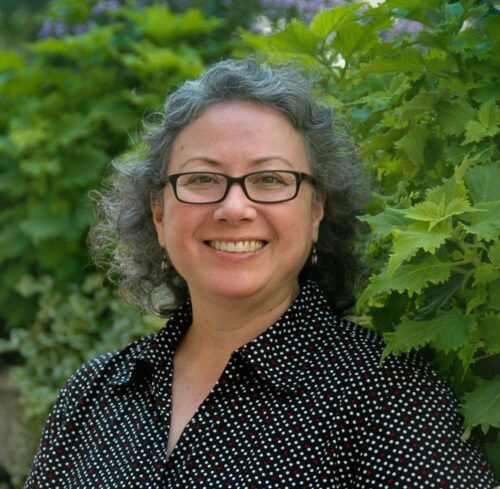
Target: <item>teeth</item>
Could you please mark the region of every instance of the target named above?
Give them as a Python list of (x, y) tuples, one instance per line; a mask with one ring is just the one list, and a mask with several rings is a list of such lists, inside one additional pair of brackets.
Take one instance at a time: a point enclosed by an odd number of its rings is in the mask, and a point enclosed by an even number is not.
[(236, 242), (224, 241), (210, 241), (209, 244), (214, 249), (223, 251), (236, 253), (243, 252), (250, 252), (258, 250), (264, 246), (264, 241), (251, 240), (253, 241), (240, 241)]

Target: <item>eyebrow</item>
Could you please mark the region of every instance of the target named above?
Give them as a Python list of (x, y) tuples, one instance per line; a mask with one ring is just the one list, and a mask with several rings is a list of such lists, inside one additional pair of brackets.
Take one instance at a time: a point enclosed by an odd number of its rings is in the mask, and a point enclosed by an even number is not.
[[(219, 167), (223, 165), (220, 161), (205, 157), (193, 157), (185, 161), (180, 165), (179, 169), (181, 169), (189, 163), (195, 161), (207, 163), (216, 167)], [(251, 163), (258, 165), (274, 160), (278, 160), (284, 163), (291, 168), (294, 168), (292, 164), (285, 158), (280, 156), (268, 156), (266, 157), (258, 158), (251, 161)]]

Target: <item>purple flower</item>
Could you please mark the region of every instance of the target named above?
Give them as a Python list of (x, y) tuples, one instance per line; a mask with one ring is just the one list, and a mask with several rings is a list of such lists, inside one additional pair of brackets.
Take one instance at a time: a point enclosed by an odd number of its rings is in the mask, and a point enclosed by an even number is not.
[(39, 32), (38, 36), (39, 38), (56, 37), (62, 37), (68, 33), (68, 25), (61, 20), (57, 20), (47, 19), (43, 24)]
[(118, 9), (119, 7), (120, 9), (120, 2), (117, 0), (99, 0), (97, 4), (91, 10), (93, 14), (97, 15)]
[(418, 21), (401, 18), (397, 18), (393, 24), (392, 29), (388, 30), (384, 30), (379, 33), (385, 40), (389, 41), (395, 37), (403, 35), (408, 34), (414, 37), (419, 32), (424, 29), (424, 25)]

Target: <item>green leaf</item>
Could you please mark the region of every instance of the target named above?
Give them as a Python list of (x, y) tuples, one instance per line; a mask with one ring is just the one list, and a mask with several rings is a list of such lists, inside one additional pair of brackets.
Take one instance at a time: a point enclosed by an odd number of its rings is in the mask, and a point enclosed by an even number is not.
[(388, 266), (388, 275), (391, 276), (400, 265), (415, 255), (418, 250), (422, 249), (427, 252), (434, 253), (446, 240), (450, 236), (452, 229), (450, 223), (442, 223), (434, 227), (430, 231), (428, 224), (423, 222), (419, 222), (409, 226), (407, 230), (401, 230), (393, 228), (392, 233), (394, 237), (391, 253)]
[(478, 142), (485, 138), (494, 137), (500, 130), (498, 127), (486, 127), (479, 122), (475, 121), (471, 121), (466, 124), (466, 136), (461, 145), (465, 145), (474, 142)]
[(479, 285), (483, 285), (494, 281), (500, 277), (500, 272), (498, 268), (494, 265), (490, 263), (484, 263), (477, 267), (474, 273), (474, 282), (473, 286), (475, 287)]
[(484, 341), (484, 349), (486, 353), (491, 354), (495, 354), (500, 353), (500, 315), (491, 315), (483, 317), (479, 320), (478, 331), (481, 337)]
[(463, 217), (470, 225), (463, 224), (464, 228), (469, 232), (476, 235), (481, 239), (489, 240), (498, 239), (500, 232), (500, 201), (494, 202), (486, 202), (475, 204), (475, 210), (481, 210), (484, 212), (476, 212), (467, 214)]
[(311, 31), (318, 36), (325, 38), (335, 31), (346, 24), (349, 24), (356, 21), (355, 12), (361, 7), (360, 3), (341, 6), (340, 5), (328, 10), (320, 11), (313, 19), (310, 25)]
[(305, 27), (302, 23), (295, 19), (292, 19), (283, 30), (273, 35), (269, 36), (269, 44), (275, 48), (287, 52), (301, 54), (306, 54), (315, 57), (317, 45), (319, 41), (319, 38)]
[(401, 107), (402, 111), (400, 118), (400, 123), (411, 122), (416, 117), (423, 114), (427, 114), (433, 110), (440, 97), (436, 94), (431, 92), (421, 92), (407, 102), (403, 102)]
[(464, 315), (459, 309), (452, 309), (448, 311), (439, 311), (434, 319), (422, 321), (415, 321), (406, 319), (395, 328), (395, 332), (385, 333), (384, 338), (387, 345), (382, 355), (382, 360), (388, 355), (392, 353), (408, 352), (416, 348), (429, 344), (435, 348), (446, 353), (452, 350), (457, 350), (465, 345), (474, 327), (474, 320), (469, 316)]
[(484, 126), (489, 128), (497, 126), (500, 122), (500, 109), (497, 108), (493, 100), (489, 100), (489, 101), (485, 103), (480, 107), (478, 115), (478, 119), (480, 123)]
[(423, 73), (425, 69), (425, 65), (423, 60), (421, 51), (414, 48), (405, 48), (404, 50), (398, 51), (391, 57), (383, 56), (385, 57), (378, 58), (362, 68), (362, 72), (367, 74), (372, 73)]
[(500, 267), (500, 241), (496, 241), (489, 249), (488, 252), (488, 256), (491, 262), (492, 263), (498, 267)]
[(394, 143), (397, 148), (405, 152), (409, 159), (414, 163), (418, 165), (423, 165), (425, 161), (424, 154), (424, 148), (428, 133), (426, 126), (422, 125), (417, 125), (409, 130), (406, 135)]
[(490, 284), (488, 284), (488, 288), (489, 296), (487, 305), (488, 309), (493, 310), (500, 310), (500, 279)]
[(437, 111), (438, 115), (437, 118), (438, 122), (443, 128), (446, 134), (458, 136), (464, 133), (466, 129), (466, 124), (475, 118), (476, 112), (472, 107), (463, 101), (460, 103), (445, 102), (438, 105)]
[(474, 166), (467, 171), (464, 178), (471, 198), (474, 203), (483, 202), (490, 202), (500, 200), (500, 166), (497, 162), (486, 165)]
[(430, 283), (435, 284), (442, 283), (449, 279), (453, 263), (447, 263), (441, 262), (436, 256), (430, 256), (416, 264), (406, 264), (402, 265), (389, 277), (387, 268), (378, 275), (371, 278), (370, 283), (363, 293), (360, 300), (379, 295), (390, 291), (395, 290), (401, 293), (407, 292), (410, 297), (414, 294), (420, 294), (426, 285)]
[(375, 40), (374, 26), (367, 24), (363, 25), (363, 26), (356, 22), (342, 26), (342, 27), (338, 29), (337, 34), (332, 44), (333, 48), (342, 55), (345, 60), (349, 60), (353, 55), (361, 53), (367, 50)]
[(465, 423), (470, 426), (475, 426), (480, 425), (485, 434), (490, 427), (500, 428), (500, 376), (485, 383), (464, 396), (464, 402), (462, 406), (461, 411), (465, 418)]
[(463, 146), (472, 142), (477, 142), (485, 138), (493, 137), (500, 132), (500, 109), (497, 108), (493, 100), (491, 99), (480, 107), (478, 114), (478, 121), (471, 121), (466, 124), (466, 135), (465, 139), (462, 143)]
[(383, 237), (391, 233), (393, 227), (401, 229), (405, 229), (412, 221), (404, 216), (399, 209), (395, 209), (387, 206), (381, 213), (372, 216), (368, 215), (362, 216), (358, 218), (360, 221), (367, 222), (371, 228), (373, 233)]

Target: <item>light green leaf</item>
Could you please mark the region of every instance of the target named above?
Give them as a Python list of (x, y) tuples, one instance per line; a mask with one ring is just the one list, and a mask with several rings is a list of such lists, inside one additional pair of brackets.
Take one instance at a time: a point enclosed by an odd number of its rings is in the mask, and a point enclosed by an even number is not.
[(490, 427), (500, 427), (500, 376), (488, 381), (473, 391), (464, 396), (464, 402), (461, 408), (461, 411), (465, 418), (465, 423), (470, 426), (475, 426), (480, 425), (485, 434)]
[(439, 98), (437, 94), (430, 92), (422, 92), (413, 97), (409, 102), (404, 101), (401, 108), (402, 112), (400, 119), (400, 123), (410, 122), (417, 116), (428, 113), (433, 110)]
[(486, 316), (480, 319), (478, 329), (479, 334), (484, 341), (484, 348), (487, 354), (493, 354), (500, 353), (500, 315), (489, 315), (491, 316)]
[(465, 139), (462, 143), (463, 146), (472, 142), (477, 142), (485, 138), (495, 136), (500, 130), (498, 127), (489, 128), (476, 121), (471, 121), (466, 124), (466, 135)]
[(474, 362), (474, 358), (475, 354), (481, 345), (477, 343), (468, 343), (459, 350), (457, 354), (458, 358), (462, 361), (462, 365), (463, 371), (461, 378), (462, 382), (469, 369), (471, 364)]
[(429, 229), (431, 229), (437, 224), (455, 215), (460, 215), (466, 213), (481, 213), (481, 209), (472, 207), (462, 198), (454, 198), (447, 206), (445, 200), (445, 195), (443, 194), (441, 198), (441, 202), (438, 204), (429, 201), (425, 201), (407, 209), (400, 211), (407, 217), (419, 221), (429, 222)]
[(421, 52), (414, 48), (406, 48), (398, 52), (392, 57), (382, 57), (376, 59), (361, 69), (363, 73), (419, 73), (424, 72), (425, 67)]
[(329, 10), (320, 11), (313, 19), (310, 25), (310, 28), (313, 33), (324, 38), (346, 24), (351, 23), (356, 21), (355, 12), (361, 7), (360, 3), (341, 6), (336, 6)]
[(459, 309), (452, 309), (448, 311), (439, 311), (434, 319), (422, 321), (405, 320), (397, 326), (395, 332), (385, 333), (384, 338), (387, 344), (382, 356), (382, 360), (388, 355), (392, 353), (408, 352), (423, 345), (430, 344), (437, 349), (447, 353), (452, 350), (456, 350), (466, 344), (470, 334), (474, 327), (474, 321), (472, 317), (464, 315)]
[(490, 202), (500, 200), (500, 166), (498, 161), (487, 165), (474, 166), (467, 171), (464, 178), (471, 198), (473, 202)]
[(373, 233), (383, 237), (391, 233), (392, 228), (405, 229), (412, 221), (404, 216), (398, 209), (387, 207), (381, 213), (371, 216), (372, 215), (367, 215), (359, 217), (359, 220), (368, 223), (371, 228)]
[(407, 292), (410, 297), (415, 293), (420, 294), (426, 285), (442, 283), (449, 279), (453, 263), (447, 263), (441, 262), (436, 256), (429, 256), (417, 264), (407, 264), (401, 265), (390, 278), (386, 268), (378, 275), (371, 278), (370, 283), (361, 296), (361, 300), (379, 295), (394, 290), (401, 293)]
[(434, 253), (447, 239), (452, 231), (451, 224), (446, 222), (438, 225), (429, 230), (428, 224), (424, 222), (413, 223), (407, 230), (401, 230), (393, 228), (392, 232), (394, 236), (392, 250), (389, 260), (388, 269), (388, 275), (392, 276), (395, 270), (403, 263), (415, 255), (418, 250), (422, 249), (427, 252)]
[(500, 109), (497, 108), (493, 100), (492, 99), (482, 105), (479, 110), (478, 117), (479, 122), (485, 127), (490, 128), (497, 126), (500, 122)]
[(476, 235), (481, 239), (489, 240), (496, 239), (500, 236), (500, 201), (494, 202), (485, 202), (476, 204), (475, 209), (481, 210), (484, 212), (477, 212), (466, 214), (463, 218), (470, 223), (469, 225), (463, 224), (464, 228), (469, 232)]
[(269, 36), (268, 40), (270, 45), (279, 50), (291, 53), (306, 54), (314, 57), (316, 54), (316, 50), (319, 39), (315, 34), (310, 31), (300, 22), (296, 19), (292, 19), (283, 30), (273, 35)]
[(500, 277), (500, 272), (498, 268), (494, 265), (490, 263), (483, 263), (475, 270), (474, 275), (474, 282), (473, 286), (475, 287), (479, 285), (483, 285), (494, 281)]
[(476, 112), (473, 108), (464, 101), (460, 103), (455, 103), (445, 102), (438, 105), (438, 116), (437, 118), (438, 122), (443, 128), (445, 132), (450, 135), (459, 135), (465, 132), (466, 124), (475, 118)]
[(337, 30), (337, 34), (332, 44), (333, 48), (341, 54), (343, 58), (347, 60), (350, 59), (353, 54), (362, 52), (370, 46), (374, 37), (373, 27), (369, 25), (361, 25), (356, 22), (344, 26)]

